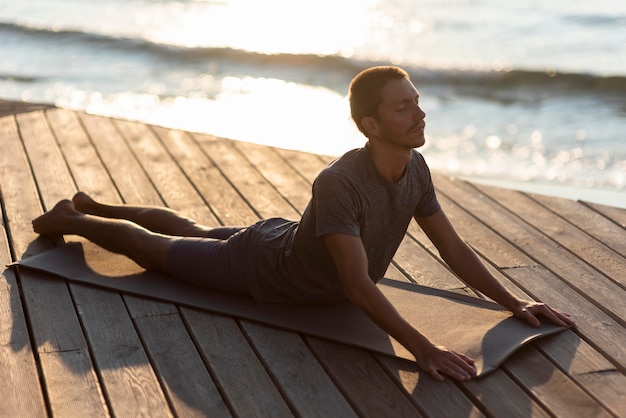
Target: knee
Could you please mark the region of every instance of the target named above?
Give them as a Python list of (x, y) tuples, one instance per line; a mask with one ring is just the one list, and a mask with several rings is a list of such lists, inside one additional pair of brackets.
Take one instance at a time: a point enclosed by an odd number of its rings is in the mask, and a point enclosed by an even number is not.
[(173, 242), (173, 240), (167, 237), (147, 232), (142, 235), (137, 237), (133, 247), (137, 249), (136, 250), (131, 258), (140, 266), (146, 270), (163, 273), (167, 273), (167, 254)]

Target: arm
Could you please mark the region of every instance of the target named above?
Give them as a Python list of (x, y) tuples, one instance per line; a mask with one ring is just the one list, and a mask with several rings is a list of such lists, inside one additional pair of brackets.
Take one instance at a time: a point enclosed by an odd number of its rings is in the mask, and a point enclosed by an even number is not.
[(420, 226), (439, 251), (443, 259), (464, 282), (481, 292), (512, 312), (519, 318), (525, 320), (533, 326), (540, 326), (538, 316), (543, 316), (559, 326), (566, 326), (575, 323), (568, 314), (552, 309), (548, 305), (520, 299), (511, 294), (486, 268), (474, 252), (459, 236), (454, 229), (442, 209), (427, 218), (415, 218)]
[(367, 256), (361, 241), (359, 237), (341, 234), (330, 234), (325, 236), (325, 242), (336, 264), (346, 296), (367, 314), (375, 323), (409, 350), (416, 358), (419, 366), (438, 380), (443, 380), (441, 372), (459, 380), (469, 380), (476, 372), (473, 361), (464, 355), (433, 344), (427, 337), (420, 333), (401, 317), (397, 311), (369, 277)]

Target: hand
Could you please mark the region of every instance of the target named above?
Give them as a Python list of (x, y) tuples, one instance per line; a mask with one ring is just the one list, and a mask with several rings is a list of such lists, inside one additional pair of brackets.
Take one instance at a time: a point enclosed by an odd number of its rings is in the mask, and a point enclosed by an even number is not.
[(442, 373), (457, 380), (464, 381), (470, 380), (476, 373), (476, 369), (474, 365), (474, 360), (461, 353), (457, 353), (442, 346), (432, 345), (421, 352), (416, 358), (418, 364), (421, 369), (431, 374), (434, 379), (441, 381), (444, 379)]
[(528, 322), (532, 326), (539, 327), (541, 323), (537, 316), (542, 316), (554, 323), (556, 325), (565, 327), (574, 324), (575, 322), (571, 316), (567, 313), (556, 310), (547, 305), (547, 304), (529, 301), (521, 301), (516, 307), (512, 309), (513, 314), (517, 317)]

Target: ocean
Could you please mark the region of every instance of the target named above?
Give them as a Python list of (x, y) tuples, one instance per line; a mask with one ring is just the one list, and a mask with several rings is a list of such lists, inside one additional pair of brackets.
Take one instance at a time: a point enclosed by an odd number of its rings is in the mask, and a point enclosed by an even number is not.
[(569, 0), (503, 2), (494, 0), (372, 0), (317, 1), (279, 0), (180, 0), (176, 1), (120, 0), (0, 0), (0, 98), (52, 103), (64, 107), (236, 139), (335, 156), (365, 143), (348, 116), (347, 89), (352, 76), (371, 65), (397, 64), (407, 69), (420, 93), (426, 115), (427, 144), (421, 149), (432, 170), (506, 187), (626, 207), (626, 85), (626, 3), (622, 0), (583, 1)]

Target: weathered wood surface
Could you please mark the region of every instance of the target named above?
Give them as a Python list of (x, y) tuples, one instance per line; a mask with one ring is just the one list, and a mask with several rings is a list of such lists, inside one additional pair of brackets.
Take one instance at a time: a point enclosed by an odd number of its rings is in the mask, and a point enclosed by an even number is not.
[[(37, 273), (5, 269), (0, 281), (0, 416), (364, 416), (495, 416), (569, 417), (624, 416), (626, 412), (626, 239), (625, 210), (475, 185), (435, 174), (434, 178), (440, 200), (454, 225), (503, 283), (514, 293), (551, 303), (576, 315), (578, 327), (536, 342), (512, 356), (502, 368), (484, 378), (466, 383), (435, 382), (413, 363), (242, 320), (49, 278)], [(21, 107), (14, 104), (0, 119), (0, 260), (4, 264), (54, 247), (54, 241), (34, 235), (29, 222), (58, 201), (81, 189), (105, 201), (168, 206), (208, 225), (245, 225), (267, 216), (299, 217), (308, 201), (312, 181), (330, 158), (47, 107)], [(420, 229), (412, 225), (388, 272), (389, 277), (470, 294), (474, 294), (449, 271)]]

